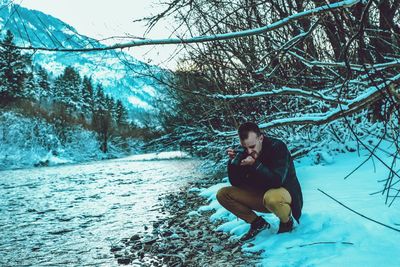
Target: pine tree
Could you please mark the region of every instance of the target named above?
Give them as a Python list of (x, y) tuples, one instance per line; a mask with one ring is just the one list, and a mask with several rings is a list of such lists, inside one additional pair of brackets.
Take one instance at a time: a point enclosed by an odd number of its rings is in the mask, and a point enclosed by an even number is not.
[(44, 99), (50, 100), (50, 98), (52, 95), (50, 83), (49, 78), (49, 76), (47, 72), (43, 67), (39, 66), (38, 66), (34, 76), (35, 77), (36, 97), (39, 103), (40, 106)]
[(92, 114), (95, 108), (94, 90), (91, 78), (89, 78), (86, 76), (83, 77), (82, 86), (82, 93), (83, 109), (84, 111), (88, 111)]
[(99, 83), (96, 88), (95, 103), (95, 111), (100, 110), (106, 110), (105, 96), (103, 88), (101, 84)]
[(111, 114), (112, 118), (115, 118), (115, 104), (113, 98), (107, 95), (105, 97), (106, 110)]
[(35, 82), (34, 76), (32, 72), (27, 72), (26, 75), (26, 79), (25, 77), (23, 88), (24, 88), (23, 95), (25, 98), (32, 99), (39, 99), (38, 94), (36, 91), (37, 84)]
[(94, 130), (98, 133), (99, 140), (101, 144), (100, 149), (104, 152), (108, 152), (108, 143), (112, 130), (112, 121), (111, 114), (107, 108), (108, 106), (107, 102), (109, 101), (107, 96), (105, 96), (103, 88), (101, 84), (99, 83), (96, 88), (95, 101), (95, 107), (92, 118), (92, 126)]
[(63, 81), (62, 76), (57, 76), (59, 77), (56, 77), (51, 87), (51, 94), (53, 97), (53, 102), (58, 103), (63, 103), (64, 99)]
[(24, 97), (24, 89), (25, 81), (28, 76), (28, 72), (27, 66), (31, 66), (31, 60), (27, 56), (22, 54), (15, 46), (13, 39), (14, 39), (12, 32), (8, 30), (4, 39), (0, 47), (0, 97), (4, 100), (9, 100)]
[(100, 148), (105, 154), (108, 150), (108, 142), (112, 133), (112, 120), (110, 112), (106, 111), (107, 110), (99, 109), (101, 110), (96, 110), (93, 115), (92, 124), (93, 129), (98, 133), (98, 137), (100, 142)]
[(108, 143), (111, 136), (114, 133), (112, 113), (116, 111), (114, 110), (115, 106), (114, 99), (110, 97), (105, 94), (102, 85), (99, 83), (96, 88), (96, 91), (94, 99), (94, 110), (92, 120), (92, 126), (94, 130), (98, 133), (99, 140), (101, 144), (100, 149), (104, 152), (108, 152)]
[(39, 94), (43, 97), (47, 97), (51, 96), (50, 87), (49, 76), (47, 72), (43, 67), (39, 66), (36, 77), (36, 82), (38, 86), (39, 91), (42, 92)]
[(64, 70), (63, 74), (56, 78), (54, 85), (54, 100), (57, 102), (62, 103), (66, 105), (69, 113), (71, 114), (77, 111), (81, 111), (83, 105), (82, 94), (82, 85), (80, 76), (78, 72), (72, 67), (68, 66)]
[(117, 100), (116, 105), (115, 103), (116, 118), (116, 122), (119, 127), (125, 125), (127, 120), (127, 110), (123, 105), (121, 100)]
[(64, 96), (64, 100), (68, 107), (70, 107), (71, 111), (71, 112), (76, 111), (80, 111), (82, 106), (82, 100), (81, 79), (79, 73), (72, 67), (66, 67), (63, 74), (64, 88), (65, 91)]

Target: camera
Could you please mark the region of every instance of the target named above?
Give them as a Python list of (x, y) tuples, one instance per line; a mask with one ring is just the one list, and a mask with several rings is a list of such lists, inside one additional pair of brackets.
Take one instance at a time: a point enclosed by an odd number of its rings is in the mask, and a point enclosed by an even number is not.
[(237, 166), (239, 166), (242, 160), (246, 158), (248, 156), (246, 152), (246, 149), (242, 147), (238, 147), (240, 148), (235, 149), (236, 154), (234, 158), (232, 159), (231, 164)]

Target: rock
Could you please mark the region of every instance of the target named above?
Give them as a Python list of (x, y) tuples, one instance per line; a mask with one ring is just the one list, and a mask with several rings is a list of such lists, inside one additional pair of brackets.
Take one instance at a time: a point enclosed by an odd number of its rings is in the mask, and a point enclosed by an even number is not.
[(238, 246), (234, 248), (231, 252), (232, 253), (238, 252), (237, 251), (241, 248)]
[(214, 237), (210, 239), (210, 242), (214, 243), (218, 243), (219, 241), (220, 240)]
[(140, 235), (136, 234), (134, 235), (130, 238), (131, 243), (133, 241), (135, 241), (141, 239)]
[[(192, 218), (187, 218), (189, 219), (186, 219), (183, 223), (187, 226), (192, 224)], [(190, 216), (189, 213), (188, 215)]]
[(112, 252), (114, 252), (122, 250), (124, 248), (122, 246), (114, 245), (113, 245), (110, 250)]
[(121, 252), (117, 252), (115, 253), (114, 254), (115, 259), (116, 258), (120, 258), (124, 257), (123, 253), (122, 255)]
[(41, 248), (39, 247), (32, 247), (31, 250), (33, 252), (37, 251)]
[(214, 252), (218, 252), (222, 250), (223, 248), (223, 247), (218, 245), (214, 245), (212, 248), (213, 253)]
[(229, 238), (229, 235), (228, 235), (224, 233), (225, 234), (223, 234), (219, 237), (223, 240), (225, 240)]
[(143, 241), (144, 244), (151, 244), (155, 242), (155, 240), (156, 242), (158, 238), (154, 236), (146, 236)]
[(126, 238), (122, 238), (121, 241), (121, 242), (125, 244), (129, 242), (130, 239)]
[(144, 244), (143, 249), (143, 251), (147, 251), (145, 252), (151, 251), (149, 250), (153, 247), (152, 246), (151, 244)]
[(172, 235), (174, 233), (172, 231), (168, 230), (166, 231), (161, 234), (163, 237), (167, 237)]
[(131, 259), (126, 257), (124, 258), (120, 258), (117, 260), (119, 264), (129, 264), (131, 261)]
[(37, 162), (38, 163), (34, 163), (34, 166), (37, 167), (49, 166), (50, 161), (47, 159), (46, 160)]
[(170, 238), (173, 239), (179, 239), (180, 238), (178, 234), (175, 233), (171, 235)]
[(136, 241), (135, 243), (131, 245), (133, 247), (131, 248), (137, 249), (141, 249), (143, 245), (140, 241)]
[(182, 208), (186, 205), (184, 201), (183, 200), (179, 200), (178, 203), (178, 207), (181, 208)]
[(203, 245), (203, 243), (198, 241), (196, 241), (192, 243), (193, 246), (197, 248), (201, 248)]
[(73, 231), (72, 229), (61, 229), (57, 230), (48, 232), (50, 234), (56, 235), (60, 235)]

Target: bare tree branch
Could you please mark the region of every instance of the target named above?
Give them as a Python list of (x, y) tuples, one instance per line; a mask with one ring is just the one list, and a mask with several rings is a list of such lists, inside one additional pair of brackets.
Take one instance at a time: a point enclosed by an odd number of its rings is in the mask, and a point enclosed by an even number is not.
[[(335, 120), (339, 118), (347, 116), (353, 114), (370, 105), (382, 97), (382, 89), (388, 87), (391, 83), (400, 79), (400, 74), (397, 75), (378, 85), (370, 87), (366, 92), (360, 95), (356, 98), (350, 101), (345, 105), (341, 106), (341, 108), (336, 108), (330, 111), (323, 114), (311, 114), (300, 117), (292, 118), (287, 118), (274, 120), (270, 122), (259, 125), (260, 129), (265, 129), (282, 126), (289, 125), (303, 125), (307, 124), (312, 125), (321, 125)], [(231, 131), (229, 132), (216, 132), (219, 136), (228, 137), (234, 136), (237, 134), (236, 131)]]
[[(23, 50), (38, 50), (43, 51), (66, 52), (83, 52), (98, 51), (120, 49), (131, 47), (150, 45), (180, 44), (197, 43), (232, 39), (240, 37), (252, 36), (271, 31), (281, 28), (300, 19), (325, 13), (330, 12), (336, 9), (348, 8), (360, 2), (362, 0), (347, 0), (326, 5), (301, 12), (296, 14), (293, 14), (285, 18), (263, 27), (252, 29), (228, 33), (205, 36), (199, 36), (191, 38), (148, 39), (132, 41), (130, 42), (105, 46), (89, 48), (79, 48), (75, 49), (63, 48), (58, 48), (36, 47), (30, 46), (26, 47), (22, 46), (13, 46), (16, 48)], [(6, 44), (0, 43), (1, 46)]]
[(310, 97), (321, 100), (337, 104), (339, 103), (344, 104), (349, 103), (345, 100), (338, 100), (337, 98), (333, 97), (326, 96), (321, 93), (317, 91), (310, 91), (302, 89), (285, 87), (277, 89), (273, 89), (265, 91), (260, 91), (252, 93), (248, 93), (237, 95), (226, 95), (218, 94), (208, 95), (209, 97), (219, 99), (245, 99), (258, 98), (268, 96), (288, 95), (301, 96)]

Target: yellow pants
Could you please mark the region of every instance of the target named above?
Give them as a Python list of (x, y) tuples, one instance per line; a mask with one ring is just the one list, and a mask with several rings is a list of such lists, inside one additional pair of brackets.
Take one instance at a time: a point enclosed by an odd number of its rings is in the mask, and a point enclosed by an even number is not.
[(291, 211), (290, 205), (292, 201), (291, 195), (286, 189), (282, 187), (275, 189), (271, 189), (265, 192), (256, 192), (249, 189), (245, 189), (233, 186), (229, 186), (219, 189), (216, 195), (217, 199), (222, 206), (240, 218), (249, 223), (253, 222), (257, 216), (254, 211), (273, 213), (284, 223), (288, 221)]

